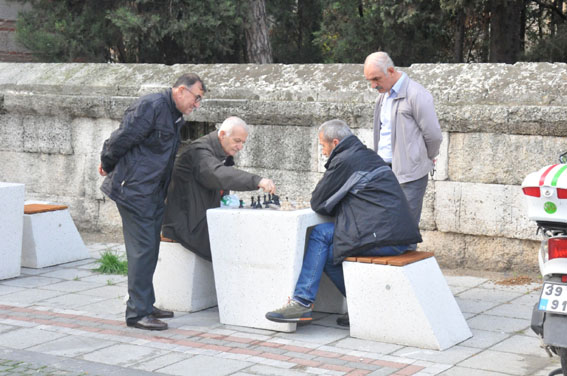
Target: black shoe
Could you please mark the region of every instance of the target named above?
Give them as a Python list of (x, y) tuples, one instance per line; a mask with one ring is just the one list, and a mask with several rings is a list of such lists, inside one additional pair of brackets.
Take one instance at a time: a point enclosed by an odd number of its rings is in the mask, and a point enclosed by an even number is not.
[(166, 310), (162, 310), (154, 306), (153, 309), (151, 316), (157, 319), (169, 318), (173, 318), (174, 317), (174, 313), (171, 311)]
[(164, 330), (168, 329), (168, 324), (159, 320), (151, 315), (148, 315), (135, 322), (127, 322), (128, 326), (146, 330)]
[(348, 312), (345, 315), (338, 317), (336, 321), (337, 323), (337, 325), (344, 327), (350, 327), (350, 324)]

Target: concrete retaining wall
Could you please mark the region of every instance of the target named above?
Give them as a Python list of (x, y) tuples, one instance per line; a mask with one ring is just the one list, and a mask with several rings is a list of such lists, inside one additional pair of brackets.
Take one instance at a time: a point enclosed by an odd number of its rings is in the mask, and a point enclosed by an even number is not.
[[(368, 146), (372, 146), (372, 113), (376, 96), (364, 79), (361, 65), (182, 65), (44, 64), (0, 63), (0, 181), (26, 183), (26, 199), (47, 200), (69, 205), (76, 224), (83, 229), (110, 231), (120, 228), (120, 220), (114, 205), (98, 189), (102, 179), (96, 172), (101, 144), (118, 125), (124, 109), (139, 96), (169, 87), (180, 74), (193, 71), (202, 76), (209, 90), (202, 107), (186, 120), (218, 124), (230, 115), (242, 116), (252, 127), (252, 132), (237, 162), (239, 166), (275, 180), (281, 195), (305, 201), (324, 170), (316, 138), (317, 126), (324, 121), (335, 117), (345, 119)], [(567, 64), (518, 63), (514, 65), (498, 64), (421, 64), (402, 69), (432, 92), (445, 138), (434, 179), (429, 185), (422, 219), (423, 249), (435, 251), (441, 266), (489, 270), (536, 271), (536, 251), (538, 244), (534, 224), (528, 221), (519, 184), (528, 173), (556, 161), (559, 152), (567, 148)]]

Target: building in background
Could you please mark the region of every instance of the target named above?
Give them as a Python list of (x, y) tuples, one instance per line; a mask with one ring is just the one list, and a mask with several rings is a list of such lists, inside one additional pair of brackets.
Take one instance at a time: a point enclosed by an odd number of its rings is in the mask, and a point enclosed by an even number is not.
[(0, 61), (5, 62), (26, 62), (33, 61), (33, 57), (30, 51), (16, 42), (15, 35), (16, 20), (19, 12), (28, 8), (30, 4), (23, 4), (18, 2), (14, 2), (6, 0), (0, 0)]

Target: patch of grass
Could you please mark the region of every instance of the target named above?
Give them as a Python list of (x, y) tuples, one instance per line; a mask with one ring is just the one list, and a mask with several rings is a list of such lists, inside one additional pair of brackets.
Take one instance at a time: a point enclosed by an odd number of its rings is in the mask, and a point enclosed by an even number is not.
[(100, 265), (95, 271), (105, 274), (114, 274), (127, 275), (128, 269), (128, 264), (124, 257), (111, 250), (105, 250), (102, 254), (100, 258), (95, 261)]

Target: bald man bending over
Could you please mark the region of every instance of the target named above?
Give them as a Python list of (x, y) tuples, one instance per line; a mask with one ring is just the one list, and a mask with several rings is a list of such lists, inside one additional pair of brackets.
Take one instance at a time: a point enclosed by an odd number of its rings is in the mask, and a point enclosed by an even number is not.
[(226, 192), (230, 190), (243, 191), (249, 191), (261, 188), (266, 192), (275, 193), (276, 188), (272, 180), (235, 168), (233, 157), (243, 148), (249, 132), (247, 124), (240, 118), (234, 116), (226, 119), (218, 131), (214, 131), (191, 143), (187, 149), (176, 161), (168, 194), (162, 230), (163, 236), (174, 240), (204, 259), (211, 261), (211, 255), (206, 214), (206, 209), (220, 207), (221, 191)]

